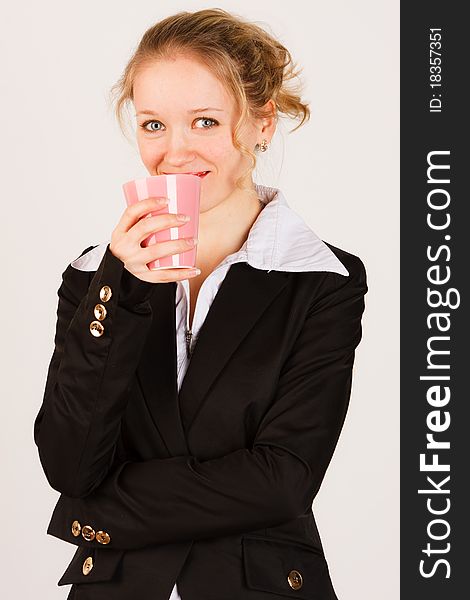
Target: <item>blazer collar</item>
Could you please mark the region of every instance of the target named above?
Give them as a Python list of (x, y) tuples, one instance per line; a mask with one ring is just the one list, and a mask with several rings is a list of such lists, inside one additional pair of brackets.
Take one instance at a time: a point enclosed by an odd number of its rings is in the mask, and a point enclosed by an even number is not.
[[(318, 271), (330, 271), (346, 276), (350, 273), (330, 249), (295, 211), (290, 207), (281, 191), (276, 188), (255, 184), (255, 188), (258, 196), (265, 206), (254, 223), (245, 242), (239, 251), (226, 257), (220, 265), (238, 262), (246, 262), (254, 268), (269, 271), (305, 272)], [(75, 268), (82, 271), (96, 271), (111, 240), (103, 242), (70, 263)]]

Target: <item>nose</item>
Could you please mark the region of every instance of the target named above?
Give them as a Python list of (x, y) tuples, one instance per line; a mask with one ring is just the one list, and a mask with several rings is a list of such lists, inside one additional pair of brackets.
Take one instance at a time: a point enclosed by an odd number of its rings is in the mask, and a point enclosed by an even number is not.
[(196, 153), (188, 137), (182, 132), (178, 130), (175, 130), (166, 136), (166, 145), (164, 153), (164, 162), (170, 166), (179, 168), (187, 164), (194, 163)]

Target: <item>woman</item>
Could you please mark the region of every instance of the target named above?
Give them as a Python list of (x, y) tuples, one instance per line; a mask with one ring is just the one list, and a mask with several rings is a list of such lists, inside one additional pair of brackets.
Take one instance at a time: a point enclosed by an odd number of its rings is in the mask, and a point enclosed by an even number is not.
[(295, 598), (326, 600), (336, 599), (311, 508), (338, 439), (348, 406), (355, 349), (360, 340), (366, 278), (361, 259), (320, 240), (291, 208), (279, 190), (254, 184), (251, 176), (258, 153), (267, 151), (281, 113), (306, 121), (309, 109), (286, 83), (296, 75), (288, 51), (263, 30), (220, 9), (176, 14), (147, 30), (116, 88), (119, 94), (116, 110), (122, 125), (122, 107), (131, 100), (135, 107), (139, 152), (149, 174), (196, 173), (202, 177), (197, 269), (150, 271), (146, 265), (160, 256), (182, 252), (193, 241), (175, 240), (143, 248), (140, 244), (151, 232), (184, 224), (175, 214), (142, 218), (162, 204), (162, 199), (149, 198), (125, 209), (108, 242), (86, 249), (64, 272), (59, 294), (55, 348), (49, 368), (43, 403), (35, 423), (35, 439), (48, 482), (61, 493), (47, 532), (79, 547), (59, 584), (72, 584), (69, 599), (118, 599), (134, 598), (208, 600)]

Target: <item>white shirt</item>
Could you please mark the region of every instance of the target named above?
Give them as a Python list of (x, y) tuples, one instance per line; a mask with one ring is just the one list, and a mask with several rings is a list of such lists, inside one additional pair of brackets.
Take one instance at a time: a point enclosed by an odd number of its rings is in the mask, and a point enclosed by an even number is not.
[[(269, 271), (273, 270), (295, 272), (329, 271), (348, 276), (349, 272), (330, 249), (309, 227), (305, 222), (288, 204), (282, 193), (277, 189), (255, 184), (256, 191), (260, 199), (265, 205), (250, 230), (247, 239), (239, 251), (229, 255), (207, 276), (199, 291), (193, 317), (192, 329), (189, 333), (189, 319), (190, 291), (188, 279), (177, 282), (176, 301), (177, 370), (178, 376), (178, 390), (180, 390), (189, 362), (188, 354), (197, 342), (198, 333), (204, 322), (211, 305), (231, 265), (237, 262), (245, 262), (255, 268)], [(109, 240), (97, 246), (71, 263), (74, 268), (84, 271), (96, 271), (106, 251)], [(181, 600), (175, 583), (169, 600)], [(191, 338), (189, 348), (186, 339)]]

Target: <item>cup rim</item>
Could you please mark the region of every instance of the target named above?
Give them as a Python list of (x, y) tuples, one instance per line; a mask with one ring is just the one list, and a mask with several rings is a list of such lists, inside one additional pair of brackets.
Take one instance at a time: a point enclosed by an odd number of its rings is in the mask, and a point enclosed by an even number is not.
[(195, 178), (200, 181), (200, 180), (199, 176), (187, 173), (175, 173), (173, 174), (150, 175), (149, 176), (137, 177), (128, 181), (127, 181), (122, 184), (123, 186), (127, 185), (136, 181), (151, 179), (156, 178), (164, 178), (177, 176), (180, 177), (186, 177)]

